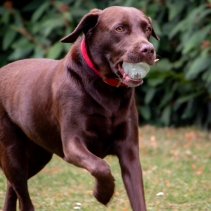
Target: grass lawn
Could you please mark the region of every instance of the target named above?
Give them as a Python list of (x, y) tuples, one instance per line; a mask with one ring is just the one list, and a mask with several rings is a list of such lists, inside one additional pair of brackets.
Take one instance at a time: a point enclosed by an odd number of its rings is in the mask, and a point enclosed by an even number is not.
[[(145, 189), (146, 202), (149, 211), (211, 211), (211, 134), (203, 131), (192, 128), (171, 129), (167, 128), (158, 129), (150, 126), (145, 126), (140, 129), (140, 156), (143, 170)], [(113, 199), (106, 208), (98, 203), (92, 195), (94, 180), (90, 174), (84, 170), (66, 163), (59, 158), (55, 156), (51, 162), (37, 175), (29, 181), (29, 189), (33, 203), (37, 211), (67, 211), (74, 210), (75, 203), (80, 202), (82, 211), (131, 211), (130, 205), (125, 192), (122, 181), (118, 161), (115, 157), (107, 157), (106, 160), (111, 167), (114, 176), (116, 180), (116, 190)], [(2, 210), (5, 195), (6, 181), (1, 171), (0, 173), (0, 211)], [(156, 195), (161, 192), (164, 194), (160, 196)]]

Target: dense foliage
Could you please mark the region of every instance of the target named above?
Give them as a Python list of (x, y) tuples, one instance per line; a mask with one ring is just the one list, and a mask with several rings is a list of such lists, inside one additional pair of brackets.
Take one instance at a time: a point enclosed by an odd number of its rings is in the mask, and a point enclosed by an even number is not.
[(70, 47), (68, 44), (61, 44), (58, 40), (72, 31), (83, 15), (93, 8), (98, 8), (102, 9), (111, 5), (132, 6), (143, 10), (153, 21), (154, 28), (161, 40), (158, 43), (154, 38), (150, 38), (157, 51), (157, 56), (160, 60), (151, 70), (146, 79), (144, 84), (137, 89), (137, 100), (141, 123), (149, 123), (158, 125), (173, 126), (190, 125), (194, 124), (211, 129), (211, 0), (189, 0), (185, 1), (169, 0), (147, 0), (143, 1), (131, 0), (114, 0), (110, 1), (106, 0), (70, 0), (56, 1), (52, 0), (46, 1), (38, 0), (28, 1), (24, 0), (19, 2), (11, 0), (6, 0), (0, 8), (0, 67), (15, 60), (22, 59), (28, 57), (46, 57), (56, 59), (62, 58)]

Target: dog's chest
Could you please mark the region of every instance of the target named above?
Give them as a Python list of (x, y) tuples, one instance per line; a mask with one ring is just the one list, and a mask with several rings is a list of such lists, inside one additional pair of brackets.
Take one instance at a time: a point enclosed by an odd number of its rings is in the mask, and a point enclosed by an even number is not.
[(128, 124), (127, 120), (124, 118), (114, 115), (115, 116), (109, 118), (105, 116), (103, 116), (99, 114), (93, 114), (88, 117), (87, 117), (85, 122), (84, 123), (83, 137), (84, 137), (87, 147), (92, 153), (100, 157), (102, 157), (106, 156), (108, 151), (110, 147), (115, 141), (124, 140), (125, 140), (127, 136)]
[(81, 127), (83, 135), (86, 140), (87, 143), (90, 143), (95, 145), (98, 144), (98, 151), (100, 147), (103, 152), (108, 147), (110, 142), (111, 143), (116, 140), (125, 139), (126, 137), (126, 133), (127, 127), (130, 111), (129, 105), (122, 105), (122, 104), (118, 102), (118, 104), (116, 103), (105, 106), (96, 105), (92, 105), (92, 107), (86, 107), (82, 110), (86, 109), (83, 113), (83, 120), (81, 123)]
[(117, 92), (113, 95), (105, 93), (100, 93), (89, 95), (84, 95), (77, 101), (78, 103), (73, 105), (69, 111), (71, 110), (71, 116), (64, 116), (70, 120), (72, 125), (74, 125), (71, 130), (71, 136), (77, 135), (81, 137), (86, 144), (87, 148), (94, 154), (98, 156), (103, 157), (106, 153), (113, 142), (126, 139), (129, 122), (131, 115), (134, 102), (134, 96), (132, 92), (121, 92)]
[(87, 107), (81, 104), (81, 108), (78, 109), (80, 110), (78, 113), (82, 114), (84, 119), (83, 124), (84, 126), (82, 127), (87, 134), (96, 134), (93, 136), (101, 137), (101, 139), (105, 139), (109, 138), (114, 135), (115, 132), (119, 127), (127, 122), (131, 112), (132, 105), (134, 100), (133, 96), (126, 94), (120, 93), (120, 97), (119, 95), (109, 96), (107, 95), (106, 97), (102, 95), (94, 98), (86, 98)]

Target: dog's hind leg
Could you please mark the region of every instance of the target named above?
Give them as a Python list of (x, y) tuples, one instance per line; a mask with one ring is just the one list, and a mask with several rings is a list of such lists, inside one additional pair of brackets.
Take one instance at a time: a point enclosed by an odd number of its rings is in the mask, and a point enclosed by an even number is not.
[(41, 170), (50, 161), (52, 157), (52, 153), (49, 152), (28, 139), (20, 130), (20, 129), (8, 120), (5, 120), (4, 124), (1, 124), (0, 129), (1, 133), (0, 140), (0, 154), (1, 166), (8, 180), (7, 185), (7, 191), (3, 211), (16, 211), (16, 205), (17, 197), (19, 200), (20, 211), (33, 211), (34, 209), (29, 196), (27, 185), (27, 179), (31, 178)]
[[(38, 173), (39, 171), (43, 169), (46, 164), (50, 161), (52, 157), (52, 153), (49, 152), (34, 143), (35, 142), (28, 141), (27, 140), (26, 149), (25, 151), (27, 156), (28, 172), (27, 177), (28, 175), (28, 179), (32, 177)], [(3, 211), (11, 211), (16, 210), (16, 205), (17, 197), (16, 193), (11, 185), (9, 181), (7, 181), (7, 190), (5, 203)]]
[(7, 188), (5, 202), (4, 206), (3, 211), (9, 211), (7, 210), (14, 211), (16, 210), (16, 205), (17, 197), (16, 193), (8, 180), (7, 181)]
[(53, 154), (50, 152), (41, 147), (35, 143), (29, 140), (26, 144), (26, 149), (25, 151), (27, 156), (28, 166), (28, 179), (29, 179), (35, 175), (44, 168), (47, 163), (51, 160)]
[(4, 206), (3, 211), (16, 211), (16, 202), (18, 197), (19, 202), (19, 206), (21, 211), (34, 211), (34, 210), (29, 194), (27, 185), (28, 171), (27, 156), (25, 152), (25, 145), (27, 137), (23, 133), (9, 118), (7, 115), (1, 115), (0, 118), (1, 122), (0, 127), (0, 159), (1, 167), (8, 181), (7, 192)]

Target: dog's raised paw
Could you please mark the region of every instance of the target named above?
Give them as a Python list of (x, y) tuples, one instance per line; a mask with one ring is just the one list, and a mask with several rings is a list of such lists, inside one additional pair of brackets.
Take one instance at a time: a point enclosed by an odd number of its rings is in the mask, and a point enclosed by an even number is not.
[(101, 203), (105, 205), (110, 201), (114, 193), (115, 185), (113, 175), (112, 177), (112, 174), (110, 178), (106, 178), (98, 180), (96, 178), (95, 183), (94, 193), (93, 194), (96, 199)]

